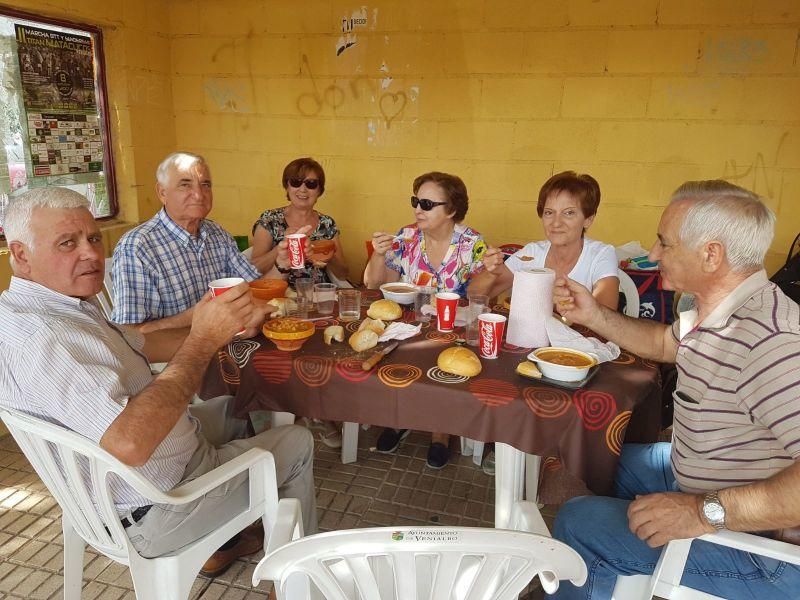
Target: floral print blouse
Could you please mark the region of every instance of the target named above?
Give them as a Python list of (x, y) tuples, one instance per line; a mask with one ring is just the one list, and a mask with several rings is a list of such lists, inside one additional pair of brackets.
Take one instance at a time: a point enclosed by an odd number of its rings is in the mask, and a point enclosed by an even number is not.
[(438, 271), (432, 267), (426, 254), (424, 234), (414, 225), (406, 226), (400, 230), (393, 241), (391, 248), (385, 255), (385, 263), (387, 267), (400, 273), (402, 280), (418, 285), (428, 285), (436, 288), (440, 292), (448, 291), (457, 293), (462, 297), (466, 296), (469, 279), (484, 269), (481, 260), (487, 249), (485, 241), (478, 232), (462, 224), (455, 224), (450, 246)]
[[(283, 240), (288, 226), (285, 216), (286, 207), (265, 210), (254, 224), (252, 230), (254, 234), (258, 226), (262, 227), (272, 236), (274, 246)], [(333, 239), (340, 233), (333, 218), (318, 212), (319, 222), (317, 227), (310, 235), (310, 240), (328, 240)], [(308, 262), (306, 268), (293, 270), (289, 276), (289, 285), (293, 287), (296, 279), (305, 278), (312, 278), (315, 283), (330, 282), (325, 269), (315, 268)]]

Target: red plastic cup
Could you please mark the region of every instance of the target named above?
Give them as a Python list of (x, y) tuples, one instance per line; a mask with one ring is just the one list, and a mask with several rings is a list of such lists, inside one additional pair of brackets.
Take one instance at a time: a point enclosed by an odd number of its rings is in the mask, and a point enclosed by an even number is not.
[(439, 332), (453, 332), (457, 307), (460, 296), (457, 294), (449, 292), (436, 293), (437, 321), (437, 327)]
[(305, 241), (307, 237), (305, 234), (290, 234), (286, 236), (288, 246), (288, 250), (290, 262), (289, 267), (292, 269), (300, 269), (304, 267), (305, 263)]
[(502, 315), (491, 313), (485, 313), (478, 316), (479, 326), (479, 353), (482, 358), (495, 359), (498, 357), (507, 318)]
[[(243, 278), (234, 277), (230, 278), (223, 278), (212, 281), (208, 285), (211, 291), (213, 297), (217, 297), (233, 287), (244, 282)], [(241, 335), (245, 333), (245, 329), (243, 329), (236, 334)]]

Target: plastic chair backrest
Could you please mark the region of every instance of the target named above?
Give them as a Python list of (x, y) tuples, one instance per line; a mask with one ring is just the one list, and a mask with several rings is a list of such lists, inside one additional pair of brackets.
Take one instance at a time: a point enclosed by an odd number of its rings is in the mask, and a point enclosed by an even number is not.
[(104, 280), (102, 289), (97, 293), (95, 297), (103, 313), (107, 320), (110, 320), (113, 308), (113, 292), (111, 272), (112, 264), (112, 257), (106, 257), (105, 261)]
[(308, 580), (327, 600), (365, 600), (457, 598), (461, 600), (512, 600), (538, 575), (545, 590), (551, 593), (557, 589), (559, 580), (568, 579), (581, 586), (587, 577), (586, 565), (576, 552), (564, 544), (547, 536), (508, 530), (453, 527), (387, 527), (366, 529), (334, 531), (302, 538), (279, 547), (259, 562), (253, 576), (254, 582), (264, 579), (275, 581), (281, 599), (296, 600), (309, 598)]
[(622, 270), (618, 268), (619, 287), (620, 291), (625, 297), (626, 305), (624, 310), (624, 314), (631, 317), (639, 318), (640, 301), (637, 287), (629, 275)]
[(78, 434), (48, 422), (17, 411), (0, 408), (0, 416), (30, 463), (60, 506), (63, 512), (80, 536), (95, 548), (119, 562), (128, 564), (128, 539), (123, 529), (111, 495), (108, 479), (116, 474), (123, 480), (129, 483), (135, 482), (138, 490), (160, 494), (148, 481), (132, 468), (126, 466), (101, 448), (97, 444)]
[(369, 261), (374, 251), (374, 247), (371, 239), (367, 240), (365, 240), (365, 244), (367, 255), (367, 261)]

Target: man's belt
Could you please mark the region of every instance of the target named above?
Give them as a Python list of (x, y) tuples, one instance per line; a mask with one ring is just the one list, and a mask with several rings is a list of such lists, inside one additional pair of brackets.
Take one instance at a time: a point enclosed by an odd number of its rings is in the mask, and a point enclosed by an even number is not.
[(147, 505), (134, 509), (131, 513), (131, 517), (132, 521), (125, 517), (120, 520), (124, 528), (128, 528), (133, 524), (139, 522), (149, 511), (152, 507), (152, 505)]

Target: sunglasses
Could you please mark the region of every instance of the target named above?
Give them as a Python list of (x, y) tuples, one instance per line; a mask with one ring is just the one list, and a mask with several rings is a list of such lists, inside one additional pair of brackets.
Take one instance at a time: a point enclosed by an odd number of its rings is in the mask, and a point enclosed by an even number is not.
[(303, 179), (290, 178), (288, 181), (289, 185), (294, 188), (298, 188), (305, 184), (306, 188), (310, 190), (316, 189), (319, 185), (319, 180), (315, 179)]
[(411, 203), (412, 207), (416, 209), (418, 206), (424, 211), (429, 211), (438, 206), (446, 205), (446, 202), (440, 202), (434, 201), (427, 199), (421, 199), (415, 196), (411, 196)]

